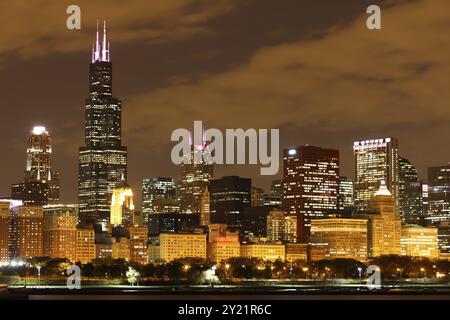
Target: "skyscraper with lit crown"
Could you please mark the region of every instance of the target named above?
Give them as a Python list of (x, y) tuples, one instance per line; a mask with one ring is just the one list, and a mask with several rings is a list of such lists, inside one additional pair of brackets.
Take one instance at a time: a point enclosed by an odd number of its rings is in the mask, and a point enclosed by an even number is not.
[(35, 205), (40, 205), (55, 204), (59, 203), (59, 191), (60, 187), (59, 178), (59, 172), (52, 170), (52, 151), (51, 138), (48, 130), (42, 126), (34, 126), (27, 141), (26, 158), (26, 168), (24, 172), (24, 177), (23, 182), (17, 184), (13, 184), (11, 188), (11, 196), (13, 199), (22, 200), (24, 204)]
[(399, 201), (399, 151), (397, 138), (387, 138), (366, 140), (354, 142), (353, 146), (355, 162), (355, 177), (354, 184), (355, 200), (355, 205), (358, 210), (367, 210), (369, 207), (369, 203), (374, 195), (377, 191), (381, 181), (385, 181), (387, 187), (394, 198), (395, 206), (398, 207)]
[(106, 24), (104, 23), (103, 39), (101, 45), (99, 39), (98, 24), (97, 28), (96, 39), (92, 52), (92, 59), (89, 71), (89, 94), (85, 104), (85, 145), (79, 148), (79, 178), (78, 191), (79, 211), (81, 222), (87, 224), (95, 224), (102, 227), (102, 230), (106, 231), (110, 221), (110, 207), (112, 191), (121, 181), (123, 176), (126, 181), (127, 173), (127, 148), (121, 144), (121, 117), (122, 105), (120, 100), (112, 96), (112, 65), (110, 57), (110, 48), (106, 33)]

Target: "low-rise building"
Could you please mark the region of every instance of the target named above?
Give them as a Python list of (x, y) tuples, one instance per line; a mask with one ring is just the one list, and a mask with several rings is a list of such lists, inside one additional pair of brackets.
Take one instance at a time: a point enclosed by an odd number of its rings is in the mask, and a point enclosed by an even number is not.
[(300, 260), (303, 261), (307, 261), (308, 257), (308, 244), (298, 243), (286, 243), (285, 246), (286, 261), (288, 262), (292, 262)]
[(207, 243), (206, 234), (182, 233), (162, 233), (159, 237), (159, 249), (160, 251), (159, 256), (161, 262), (168, 262), (182, 258), (199, 258), (207, 260)]
[(414, 257), (424, 257), (432, 259), (436, 259), (439, 258), (438, 240), (438, 229), (431, 227), (424, 227), (416, 225), (406, 225), (401, 227), (401, 237), (402, 255)]
[[(325, 259), (333, 259), (340, 258), (355, 259), (361, 261), (366, 261), (368, 252), (367, 247), (367, 220), (363, 219), (330, 218), (328, 219), (316, 219), (311, 221), (311, 246), (314, 248), (324, 248), (322, 258), (318, 255), (314, 258), (318, 260)], [(320, 252), (316, 250), (315, 253)]]
[(248, 258), (256, 258), (261, 259), (265, 261), (274, 261), (278, 260), (285, 261), (285, 245), (281, 243), (254, 243), (252, 244), (241, 244), (240, 251), (241, 257)]

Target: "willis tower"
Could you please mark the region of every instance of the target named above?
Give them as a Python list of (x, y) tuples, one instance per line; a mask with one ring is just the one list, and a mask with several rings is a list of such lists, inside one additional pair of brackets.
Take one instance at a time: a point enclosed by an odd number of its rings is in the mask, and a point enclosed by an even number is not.
[(85, 146), (79, 147), (79, 165), (78, 198), (80, 219), (82, 224), (93, 224), (98, 232), (107, 230), (110, 222), (110, 206), (113, 188), (127, 178), (127, 148), (121, 144), (121, 117), (122, 105), (120, 100), (112, 96), (112, 65), (110, 57), (109, 43), (106, 36), (106, 23), (104, 23), (102, 44), (99, 40), (98, 23), (97, 24), (96, 41), (92, 50), (92, 59), (89, 70), (89, 95), (85, 102)]

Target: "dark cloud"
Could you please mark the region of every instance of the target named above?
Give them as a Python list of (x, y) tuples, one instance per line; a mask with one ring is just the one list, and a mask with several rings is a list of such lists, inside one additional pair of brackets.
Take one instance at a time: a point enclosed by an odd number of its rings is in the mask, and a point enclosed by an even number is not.
[[(65, 3), (52, 4), (48, 1), (20, 2), (0, 9), (3, 26), (12, 32), (0, 35), (0, 84), (3, 89), (2, 99), (3, 123), (0, 127), (4, 150), (1, 191), (7, 194), (10, 183), (20, 180), (25, 160), (24, 149), (27, 132), (34, 124), (41, 123), (49, 127), (54, 136), (55, 166), (62, 171), (64, 201), (76, 201), (77, 148), (83, 141), (83, 104), (87, 91), (89, 54), (96, 19), (108, 19), (114, 68), (114, 95), (124, 100), (124, 142), (129, 148), (129, 172), (132, 185), (136, 187), (144, 176), (163, 175), (179, 176), (179, 169), (170, 163), (170, 133), (175, 128), (192, 126), (194, 120), (203, 120), (208, 127), (229, 128), (281, 128), (282, 146), (310, 144), (341, 149), (343, 173), (353, 176), (353, 164), (351, 147), (354, 140), (394, 135), (400, 139), (401, 151), (423, 171), (426, 166), (446, 163), (450, 157), (447, 140), (450, 135), (448, 103), (449, 99), (448, 80), (450, 73), (450, 27), (447, 16), (450, 3), (445, 0), (409, 1), (374, 1), (382, 6), (383, 28), (380, 32), (365, 29), (365, 8), (370, 4), (360, 0), (342, 1), (325, 0), (315, 1), (192, 1), (186, 0), (136, 1), (81, 1), (84, 28), (80, 33), (65, 30)], [(271, 178), (260, 178), (258, 166), (218, 166), (217, 174), (236, 174), (253, 177), (256, 183), (267, 187)]]

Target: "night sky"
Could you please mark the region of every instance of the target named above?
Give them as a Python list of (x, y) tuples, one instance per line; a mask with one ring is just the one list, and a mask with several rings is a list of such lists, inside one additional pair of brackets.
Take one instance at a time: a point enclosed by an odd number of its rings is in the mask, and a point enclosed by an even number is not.
[[(9, 195), (11, 183), (21, 182), (25, 166), (25, 149), (27, 136), (34, 125), (44, 125), (50, 130), (53, 140), (53, 167), (61, 172), (61, 201), (75, 203), (77, 198), (78, 147), (84, 144), (84, 101), (88, 92), (88, 69), (97, 20), (107, 20), (113, 67), (113, 95), (123, 101), (123, 144), (129, 148), (128, 172), (130, 184), (139, 192), (141, 178), (148, 176), (179, 176), (179, 170), (170, 160), (172, 129), (193, 127), (193, 120), (201, 120), (209, 128), (280, 128), (281, 147), (307, 144), (341, 149), (341, 173), (353, 177), (352, 143), (356, 140), (394, 136), (399, 138), (400, 153), (416, 165), (422, 178), (426, 178), (426, 167), (446, 164), (450, 158), (450, 0), (389, 1), (333, 0), (284, 0), (280, 1), (244, 0), (179, 0), (75, 1), (81, 7), (82, 30), (71, 31), (66, 28), (66, 8), (74, 1), (16, 0), (0, 2), (0, 101), (2, 109), (0, 131), (0, 194)], [(273, 177), (259, 177), (259, 166), (216, 166), (216, 177), (234, 174), (254, 178), (254, 183), (267, 189)], [(378, 3), (382, 9), (382, 31), (369, 31), (366, 27), (366, 7)]]

